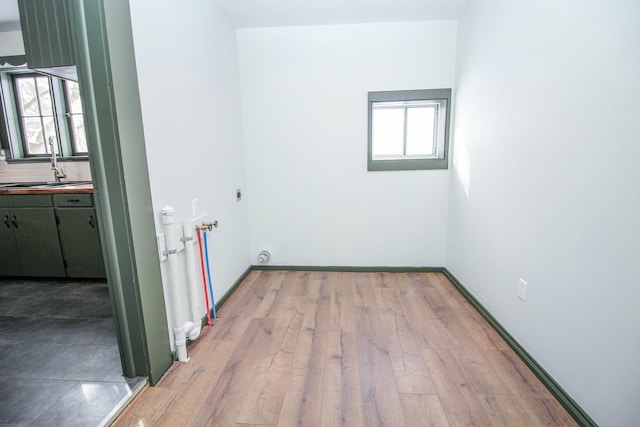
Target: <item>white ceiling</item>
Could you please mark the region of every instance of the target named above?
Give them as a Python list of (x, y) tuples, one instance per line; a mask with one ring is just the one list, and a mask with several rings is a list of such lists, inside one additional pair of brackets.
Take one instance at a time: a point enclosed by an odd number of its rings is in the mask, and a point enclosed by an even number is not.
[(254, 27), (304, 25), (341, 24), (376, 22), (456, 19), (471, 0), (217, 0), (237, 28)]
[[(237, 28), (254, 27), (304, 25), (340, 24), (378, 22), (455, 19), (471, 0), (217, 0)], [(0, 0), (0, 31), (10, 31), (19, 29), (19, 18), (16, 0)]]

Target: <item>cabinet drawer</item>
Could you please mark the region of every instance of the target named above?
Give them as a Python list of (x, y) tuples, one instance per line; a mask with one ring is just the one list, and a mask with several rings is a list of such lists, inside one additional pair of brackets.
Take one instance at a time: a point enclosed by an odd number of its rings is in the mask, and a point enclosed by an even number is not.
[(15, 195), (9, 195), (7, 199), (10, 207), (15, 207), (19, 208), (26, 207), (49, 207), (53, 206), (52, 202), (51, 195), (47, 194), (19, 194)]
[(91, 194), (54, 194), (53, 197), (55, 207), (89, 207), (93, 206), (93, 200)]

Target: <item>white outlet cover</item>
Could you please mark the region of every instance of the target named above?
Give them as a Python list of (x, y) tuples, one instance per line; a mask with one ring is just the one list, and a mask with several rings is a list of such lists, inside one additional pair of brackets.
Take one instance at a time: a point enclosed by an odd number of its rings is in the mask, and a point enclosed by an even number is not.
[(518, 296), (522, 301), (526, 301), (527, 293), (527, 286), (528, 286), (527, 282), (522, 279), (519, 279), (518, 288)]

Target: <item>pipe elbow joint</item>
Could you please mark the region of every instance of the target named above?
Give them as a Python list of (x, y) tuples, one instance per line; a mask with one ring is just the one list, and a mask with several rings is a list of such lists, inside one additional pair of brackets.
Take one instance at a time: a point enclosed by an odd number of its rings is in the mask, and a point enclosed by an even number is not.
[(186, 322), (184, 325), (184, 330), (188, 339), (192, 341), (196, 340), (199, 336), (201, 331), (201, 326), (196, 324), (192, 322)]

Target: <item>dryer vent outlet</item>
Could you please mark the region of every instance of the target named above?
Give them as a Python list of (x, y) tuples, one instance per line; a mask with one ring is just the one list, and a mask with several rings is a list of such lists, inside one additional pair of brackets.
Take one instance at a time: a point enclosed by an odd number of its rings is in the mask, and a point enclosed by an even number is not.
[(270, 259), (270, 255), (269, 251), (264, 250), (259, 253), (257, 258), (258, 262), (263, 264), (268, 262)]

